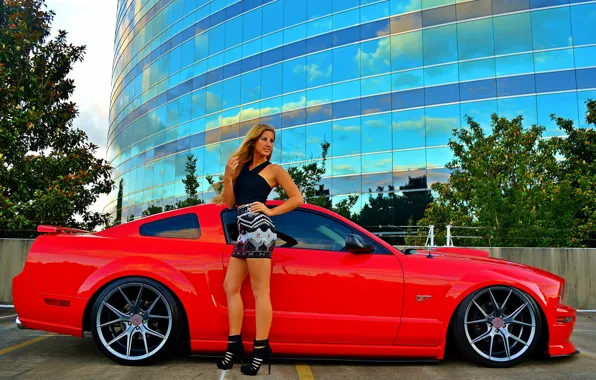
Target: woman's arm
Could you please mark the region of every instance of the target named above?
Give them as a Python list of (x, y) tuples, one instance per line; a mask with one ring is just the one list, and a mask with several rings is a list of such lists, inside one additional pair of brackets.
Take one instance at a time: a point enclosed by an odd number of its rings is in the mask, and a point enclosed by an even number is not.
[(275, 165), (275, 177), (276, 181), (283, 189), (289, 197), (287, 201), (276, 207), (271, 209), (269, 215), (272, 216), (283, 214), (292, 210), (305, 203), (297, 186), (284, 168), (278, 165)]

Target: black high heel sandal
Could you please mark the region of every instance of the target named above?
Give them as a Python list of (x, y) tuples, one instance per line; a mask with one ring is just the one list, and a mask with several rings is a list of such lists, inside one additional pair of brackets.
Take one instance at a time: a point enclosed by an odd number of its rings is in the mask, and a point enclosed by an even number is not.
[(256, 339), (254, 342), (254, 355), (252, 360), (249, 364), (241, 366), (241, 372), (246, 375), (255, 376), (258, 372), (265, 359), (267, 359), (268, 363), (268, 372), (270, 376), (271, 370), (271, 360), (272, 352), (270, 347), (268, 343), (268, 339), (257, 341)]
[(242, 365), (243, 363), (244, 349), (241, 338), (241, 335), (235, 335), (233, 336), (229, 336), (227, 351), (224, 355), (224, 357), (217, 362), (217, 367), (223, 370), (231, 369), (233, 366), (235, 360), (240, 359)]

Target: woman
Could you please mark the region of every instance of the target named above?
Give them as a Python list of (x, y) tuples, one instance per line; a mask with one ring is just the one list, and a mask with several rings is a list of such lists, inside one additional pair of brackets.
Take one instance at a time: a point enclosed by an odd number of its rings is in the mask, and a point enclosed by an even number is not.
[[(217, 364), (220, 369), (231, 369), (235, 359), (242, 358), (244, 351), (241, 334), (244, 307), (240, 291), (245, 277), (249, 273), (255, 301), (256, 317), (256, 336), (254, 342), (254, 357), (250, 363), (241, 367), (241, 372), (248, 375), (256, 375), (264, 359), (270, 359), (272, 352), (269, 346), (268, 337), (272, 319), (272, 309), (270, 297), (271, 256), (277, 237), (275, 228), (270, 217), (288, 212), (304, 203), (299, 190), (287, 172), (281, 166), (270, 163), (275, 137), (275, 131), (270, 125), (258, 124), (251, 129), (240, 147), (227, 162), (220, 199), (230, 208), (238, 207), (237, 223), (239, 235), (230, 260), (228, 270), (224, 281), (229, 317), (229, 335), (227, 351)], [(264, 204), (270, 192), (276, 185), (280, 185), (290, 198), (277, 207), (270, 209)]]

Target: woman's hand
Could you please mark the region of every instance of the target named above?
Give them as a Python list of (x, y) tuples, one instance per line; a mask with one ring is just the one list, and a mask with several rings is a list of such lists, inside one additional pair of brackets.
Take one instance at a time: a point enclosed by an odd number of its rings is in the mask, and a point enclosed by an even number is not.
[(251, 204), (250, 211), (254, 213), (259, 212), (260, 212), (268, 216), (271, 216), (271, 209), (270, 209), (262, 203), (260, 202), (254, 202)]
[(239, 164), (239, 159), (236, 157), (231, 157), (227, 162), (224, 177), (226, 178), (230, 178), (230, 177), (236, 170)]

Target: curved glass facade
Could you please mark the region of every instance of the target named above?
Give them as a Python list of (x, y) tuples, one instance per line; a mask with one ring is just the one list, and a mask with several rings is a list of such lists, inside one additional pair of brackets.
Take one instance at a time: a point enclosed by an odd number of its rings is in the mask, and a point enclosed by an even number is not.
[[(322, 155), (320, 144), (325, 140), (331, 144), (323, 182), (335, 203), (353, 193), (362, 194), (354, 207), (362, 225), (403, 224), (419, 218), (431, 197), (430, 184), (449, 178), (445, 165), (452, 157), (447, 144), (453, 128), (464, 126), (467, 114), (488, 128), (491, 112), (510, 118), (522, 114), (527, 125), (536, 123), (546, 126), (546, 137), (561, 134), (550, 118), (551, 112), (584, 125), (585, 99), (596, 96), (596, 1), (562, 0), (225, 0), (120, 0), (118, 5), (108, 150), (117, 185), (123, 179), (122, 218), (139, 217), (147, 206), (172, 204), (184, 197), (185, 157), (192, 152), (197, 158), (203, 199), (211, 198), (205, 176), (223, 174), (226, 159), (240, 143), (247, 130), (257, 122), (269, 123), (278, 129), (273, 161), (288, 167)], [(107, 210), (116, 216), (118, 187), (111, 196)]]

